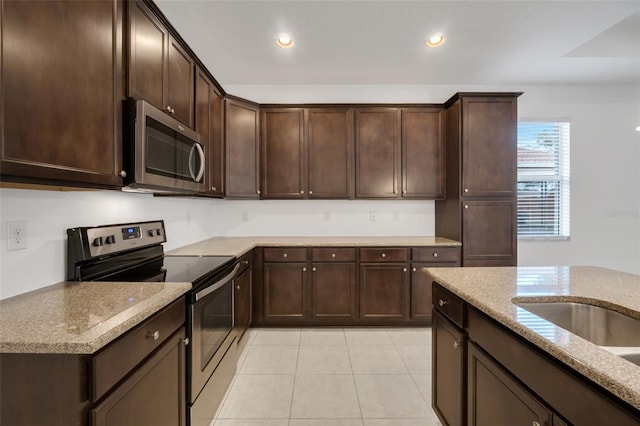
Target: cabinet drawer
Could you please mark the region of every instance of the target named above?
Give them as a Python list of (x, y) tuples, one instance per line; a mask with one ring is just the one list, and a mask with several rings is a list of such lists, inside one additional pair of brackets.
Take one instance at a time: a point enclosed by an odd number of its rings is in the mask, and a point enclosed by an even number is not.
[(416, 262), (431, 263), (456, 263), (460, 262), (460, 249), (457, 247), (442, 247), (430, 246), (428, 247), (420, 247), (412, 249), (412, 261)]
[[(114, 385), (127, 375), (133, 368), (150, 354), (185, 323), (185, 301), (183, 297), (137, 326), (96, 354), (93, 358), (92, 366), (93, 372), (93, 383), (92, 396), (94, 401), (99, 399)], [(158, 338), (154, 338), (156, 331)]]
[(457, 296), (439, 285), (435, 284), (432, 288), (432, 297), (434, 308), (435, 309), (441, 312), (457, 325), (461, 328), (464, 328), (464, 302)]
[(312, 248), (312, 262), (355, 262), (356, 258), (356, 253), (355, 248)]
[(360, 261), (363, 263), (400, 262), (406, 262), (408, 258), (407, 254), (408, 250), (405, 248), (362, 248), (360, 251)]
[(283, 248), (265, 248), (263, 253), (264, 257), (264, 262), (307, 262), (307, 248), (299, 248), (285, 247)]

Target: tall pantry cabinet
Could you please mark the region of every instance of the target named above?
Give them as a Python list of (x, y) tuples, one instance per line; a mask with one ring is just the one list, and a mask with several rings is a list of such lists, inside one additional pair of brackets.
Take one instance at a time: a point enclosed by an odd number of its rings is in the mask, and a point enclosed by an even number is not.
[(446, 199), (435, 203), (435, 221), (436, 235), (462, 241), (462, 266), (516, 266), (517, 260), (517, 98), (521, 93), (458, 93), (445, 103), (446, 153), (446, 168), (447, 172)]

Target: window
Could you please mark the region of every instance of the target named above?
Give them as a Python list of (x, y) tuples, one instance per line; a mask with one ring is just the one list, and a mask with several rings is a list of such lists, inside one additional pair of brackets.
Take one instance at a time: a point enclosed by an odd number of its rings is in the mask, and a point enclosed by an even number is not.
[(570, 151), (569, 147), (570, 135), (570, 122), (518, 122), (518, 168), (517, 199), (518, 204), (517, 225), (519, 238), (549, 238), (564, 239), (570, 236)]

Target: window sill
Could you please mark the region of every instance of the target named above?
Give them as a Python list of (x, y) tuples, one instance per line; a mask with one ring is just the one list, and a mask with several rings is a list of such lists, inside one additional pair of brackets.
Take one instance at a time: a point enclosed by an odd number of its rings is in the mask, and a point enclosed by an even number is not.
[(518, 240), (521, 241), (566, 241), (570, 240), (570, 236), (518, 236)]

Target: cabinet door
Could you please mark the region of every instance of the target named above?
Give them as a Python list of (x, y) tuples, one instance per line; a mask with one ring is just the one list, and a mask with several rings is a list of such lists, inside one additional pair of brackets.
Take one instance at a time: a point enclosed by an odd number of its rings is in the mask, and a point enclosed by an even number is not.
[(258, 106), (250, 103), (232, 100), (226, 100), (225, 128), (226, 148), (226, 196), (232, 198), (259, 198), (260, 194), (258, 183), (258, 172), (259, 164), (258, 159), (259, 145), (258, 126), (259, 122), (258, 113)]
[(401, 114), (402, 136), (402, 198), (409, 198), (444, 199), (444, 179), (445, 175), (444, 152), (444, 141), (442, 127), (443, 116), (444, 112), (441, 108), (419, 108), (415, 109), (403, 109)]
[(462, 243), (463, 257), (463, 266), (515, 266), (517, 262), (517, 230), (516, 225), (517, 203), (510, 201), (468, 201), (463, 203), (462, 217), (463, 239)]
[(311, 314), (313, 319), (341, 319), (355, 320), (357, 309), (356, 286), (356, 267), (355, 263), (314, 263), (312, 267), (312, 277), (311, 286), (312, 290), (311, 301)]
[(261, 120), (262, 136), (262, 198), (306, 198), (306, 189), (307, 185), (306, 178), (306, 149), (304, 137), (304, 110), (296, 107), (291, 109), (276, 109), (263, 111)]
[(212, 82), (202, 70), (198, 69), (196, 76), (195, 95), (195, 127), (196, 131), (200, 136), (200, 143), (205, 146), (205, 152), (208, 164), (205, 176), (207, 192), (213, 195), (223, 196), (223, 157), (224, 153), (222, 139), (222, 121), (223, 117), (222, 106), (222, 99), (216, 90)]
[(146, 6), (140, 1), (129, 2), (129, 82), (128, 95), (136, 99), (144, 99), (160, 109), (165, 109), (165, 98), (164, 89), (167, 83), (167, 66), (166, 53), (169, 37), (167, 30)]
[(150, 426), (163, 425), (170, 426), (186, 424), (185, 383), (185, 361), (184, 330), (182, 329), (171, 337), (146, 361), (137, 369), (102, 402), (90, 412), (91, 426), (114, 426), (129, 425)]
[(1, 175), (39, 183), (49, 180), (83, 186), (122, 187), (122, 179), (118, 175), (122, 168), (122, 100), (123, 96), (122, 73), (122, 3), (113, 1), (90, 2), (49, 1), (45, 2), (11, 1), (2, 3), (1, 96)]
[(283, 321), (293, 321), (306, 319), (307, 305), (307, 297), (306, 280), (307, 270), (306, 263), (265, 263), (263, 268), (264, 298), (264, 317), (266, 321), (272, 320)]
[(168, 46), (167, 84), (165, 108), (171, 110), (171, 114), (177, 119), (190, 127), (193, 127), (193, 104), (194, 82), (194, 62), (181, 45), (174, 39), (170, 36)]
[(432, 338), (432, 348), (433, 352), (432, 361), (432, 407), (444, 425), (459, 426), (466, 424), (464, 421), (465, 349), (466, 344), (463, 332), (442, 316), (439, 312), (434, 310), (433, 315)]
[(517, 103), (515, 97), (495, 98), (471, 98), (463, 98), (462, 109), (462, 184), (463, 196), (493, 196), (516, 197), (517, 161)]
[(408, 271), (405, 265), (391, 264), (385, 264), (381, 265), (360, 265), (360, 319), (406, 319), (408, 316)]
[(400, 165), (399, 116), (399, 110), (392, 108), (378, 108), (380, 109), (355, 110), (356, 166), (356, 198), (398, 198), (398, 181)]
[(421, 268), (426, 267), (433, 267), (433, 264), (411, 264), (411, 319), (418, 320), (425, 320), (430, 321), (432, 318), (432, 278), (425, 273), (421, 272)]
[(251, 320), (251, 300), (252, 294), (251, 290), (252, 286), (252, 281), (253, 269), (251, 265), (234, 280), (235, 289), (234, 298), (234, 326), (237, 337), (237, 341), (240, 342), (245, 332), (249, 327)]
[(474, 344), (468, 344), (468, 426), (514, 425), (552, 425), (552, 413), (532, 396), (529, 392)]
[(308, 180), (309, 198), (334, 199), (347, 199), (352, 197), (354, 184), (353, 163), (354, 138), (353, 131), (353, 111), (342, 109), (309, 109), (308, 114)]

